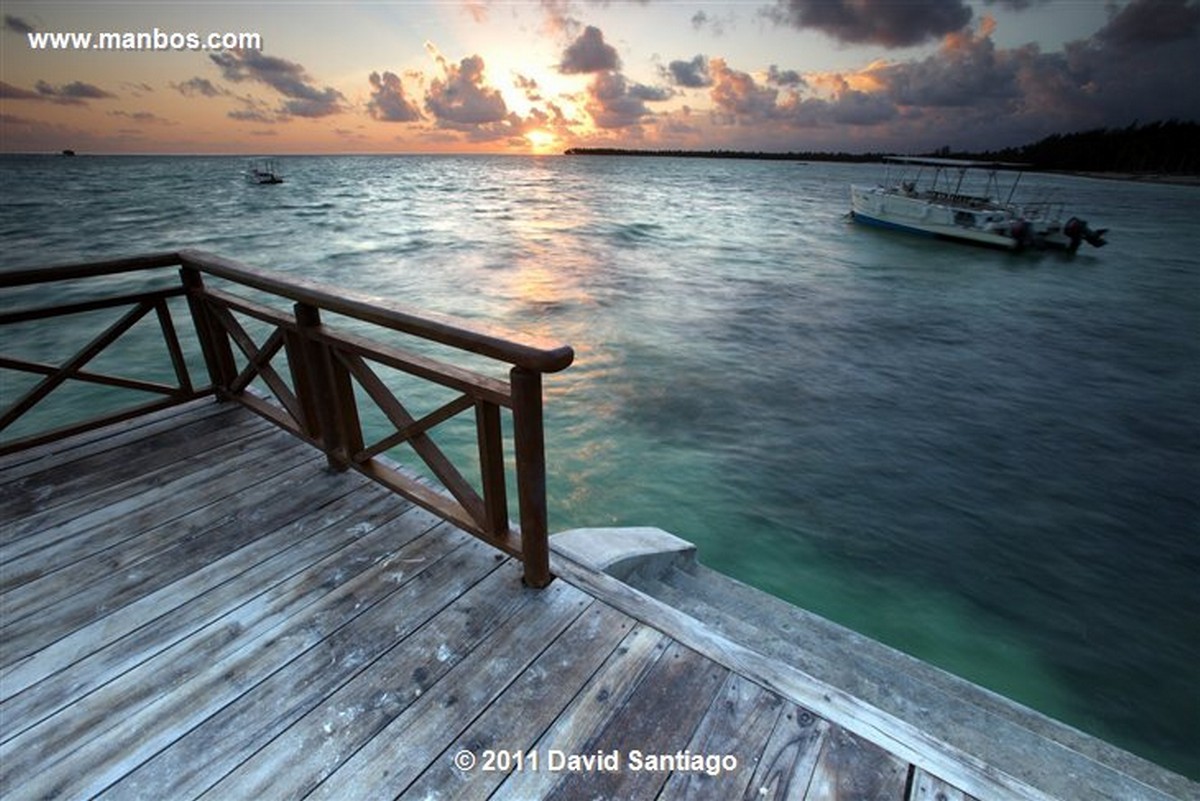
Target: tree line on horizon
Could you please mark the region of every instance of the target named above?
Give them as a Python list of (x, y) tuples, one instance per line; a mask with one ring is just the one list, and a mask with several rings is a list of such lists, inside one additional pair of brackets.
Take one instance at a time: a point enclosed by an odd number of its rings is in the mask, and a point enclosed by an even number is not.
[[(1172, 119), (1140, 125), (1137, 121), (1125, 128), (1102, 128), (1067, 134), (1054, 134), (1031, 144), (983, 152), (956, 151), (946, 146), (935, 151), (916, 155), (994, 161), (1019, 162), (1040, 170), (1186, 175), (1200, 174), (1200, 123)], [(729, 150), (655, 150), (606, 147), (574, 147), (566, 150), (565, 155), (603, 155), (749, 159), (787, 161), (829, 161), (859, 163), (879, 162), (892, 153), (862, 153), (803, 151), (775, 152)]]
[(951, 154), (958, 157), (1026, 163), (1037, 169), (1079, 172), (1103, 172), (1186, 175), (1200, 174), (1200, 123), (1172, 119), (1140, 125), (1136, 122), (1123, 129), (1101, 128), (1076, 133), (1051, 135), (1032, 144), (973, 154)]

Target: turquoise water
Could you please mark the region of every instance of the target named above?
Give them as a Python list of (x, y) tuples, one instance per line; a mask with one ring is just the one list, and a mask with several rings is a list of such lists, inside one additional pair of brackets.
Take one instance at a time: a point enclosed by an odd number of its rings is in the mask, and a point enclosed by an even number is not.
[[(1112, 228), (1109, 247), (1075, 255), (995, 253), (860, 228), (845, 221), (849, 183), (876, 180), (872, 166), (663, 159), (471, 157), (318, 157), (281, 160), (288, 182), (271, 188), (245, 185), (240, 158), (0, 158), (0, 234), (7, 268), (195, 246), (259, 266), (391, 297), (403, 303), (548, 335), (576, 347), (576, 364), (547, 380), (551, 526), (656, 525), (696, 542), (706, 564), (983, 684), (1193, 777), (1200, 777), (1200, 709), (1193, 668), (1200, 660), (1200, 403), (1200, 189), (1030, 175), (1023, 189), (1063, 199), (1095, 226)], [(68, 352), (66, 327), (54, 332), (9, 334), (17, 345)]]

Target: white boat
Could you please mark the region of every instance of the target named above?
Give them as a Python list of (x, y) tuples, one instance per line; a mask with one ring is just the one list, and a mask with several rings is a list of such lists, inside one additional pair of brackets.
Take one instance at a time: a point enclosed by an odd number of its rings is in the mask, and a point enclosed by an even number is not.
[[(1012, 250), (1028, 248), (1060, 248), (1074, 252), (1083, 240), (1096, 247), (1104, 246), (1106, 229), (1092, 230), (1084, 220), (1074, 216), (1062, 222), (1062, 204), (1043, 202), (1017, 204), (1013, 199), (1024, 164), (933, 158), (891, 156), (884, 160), (890, 164), (902, 165), (900, 178), (873, 187), (851, 185), (852, 218), (860, 223), (929, 236)], [(1015, 176), (1003, 201), (999, 176), (1001, 172)]]
[(257, 162), (251, 163), (247, 170), (246, 175), (248, 181), (257, 184), (278, 184), (284, 182), (273, 160), (263, 160)]

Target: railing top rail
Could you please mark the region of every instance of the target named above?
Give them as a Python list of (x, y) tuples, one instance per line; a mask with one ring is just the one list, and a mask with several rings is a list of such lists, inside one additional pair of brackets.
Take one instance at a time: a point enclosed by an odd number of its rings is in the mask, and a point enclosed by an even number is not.
[(415, 335), (539, 372), (556, 372), (570, 366), (575, 352), (570, 346), (537, 337), (492, 329), (483, 325), (407, 308), (388, 299), (291, 277), (283, 277), (205, 252), (184, 249), (179, 255), (183, 264), (209, 274), (391, 329)]
[(159, 252), (137, 256), (101, 261), (76, 263), (26, 269), (0, 271), (0, 288), (6, 288), (103, 276), (180, 265), (180, 255), (175, 252)]
[(202, 251), (185, 251), (156, 253), (120, 259), (0, 272), (0, 288), (93, 277), (179, 265), (329, 311), (448, 345), (514, 365), (545, 373), (561, 371), (571, 364), (575, 353), (570, 346), (533, 336), (503, 331), (446, 316), (411, 310), (384, 298), (264, 271)]

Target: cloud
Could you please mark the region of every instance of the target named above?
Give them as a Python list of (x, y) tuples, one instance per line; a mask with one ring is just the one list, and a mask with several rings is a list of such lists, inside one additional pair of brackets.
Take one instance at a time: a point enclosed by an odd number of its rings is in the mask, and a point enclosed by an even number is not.
[(142, 125), (157, 125), (172, 126), (178, 124), (170, 120), (162, 117), (151, 112), (143, 111), (136, 112), (120, 111), (109, 111), (110, 116), (125, 118)]
[(620, 70), (620, 60), (616, 49), (604, 42), (602, 31), (593, 26), (589, 26), (584, 29), (583, 33), (566, 48), (558, 69), (563, 74), (581, 74)]
[(86, 101), (96, 99), (114, 99), (117, 95), (90, 84), (80, 81), (76, 81), (60, 86), (53, 85), (43, 80), (39, 80), (35, 85), (36, 94), (42, 99), (65, 105), (86, 105)]
[(275, 115), (267, 111), (251, 107), (233, 110), (227, 113), (227, 117), (237, 121), (269, 124), (273, 124), (278, 121)]
[(345, 111), (344, 96), (332, 87), (316, 88), (302, 66), (278, 57), (267, 56), (256, 50), (231, 50), (210, 55), (210, 60), (221, 68), (224, 79), (237, 83), (248, 81), (258, 82), (269, 86), (286, 98), (279, 111), (288, 115), (315, 118), (333, 115)]
[(0, 99), (27, 100), (44, 100), (45, 96), (37, 92), (17, 87), (4, 81), (0, 81)]
[(226, 90), (220, 89), (208, 79), (200, 77), (195, 77), (184, 82), (169, 84), (185, 97), (193, 97), (200, 96), (212, 98), (228, 94)]
[(780, 70), (777, 65), (771, 64), (768, 71), (767, 82), (781, 86), (804, 86), (805, 82), (802, 76), (794, 70)]
[(242, 108), (229, 111), (226, 116), (231, 119), (242, 122), (247, 122), (267, 124), (274, 124), (281, 121), (281, 115), (271, 109), (270, 104), (252, 95), (246, 95), (236, 99), (242, 104)]
[(1016, 11), (1023, 11), (1035, 5), (1047, 4), (1051, 0), (984, 0), (985, 5), (997, 5), (1009, 8)]
[(687, 88), (699, 88), (711, 85), (712, 81), (708, 73), (708, 62), (704, 55), (698, 55), (689, 61), (676, 60), (669, 63), (667, 71), (674, 84)]
[(20, 18), (7, 13), (4, 17), (4, 29), (16, 33), (23, 35), (35, 32), (36, 28), (31, 24)]
[(961, 0), (907, 0), (901, 3), (894, 0), (777, 0), (777, 4), (763, 13), (776, 24), (820, 31), (842, 42), (876, 44), (891, 48), (916, 45), (963, 28), (972, 20), (972, 9)]
[(1200, 47), (1200, 21), (1194, 21), (1194, 3), (1183, 4), (1168, 0), (1135, 0), (1112, 13), (1108, 24), (1092, 36), (1067, 43), (1060, 52), (1043, 52), (1035, 43), (1013, 48), (999, 48), (991, 38), (996, 25), (988, 16), (981, 19), (976, 30), (948, 33), (935, 53), (913, 61), (874, 63), (853, 74), (805, 76), (808, 84), (821, 90), (821, 97), (790, 95), (779, 102), (774, 117), (791, 125), (852, 125), (862, 131), (876, 125), (877, 142), (864, 142), (864, 148), (905, 146), (916, 151), (949, 143), (956, 148), (987, 149), (1031, 142), (1052, 134), (1102, 127), (1122, 127), (1137, 119), (1200, 119), (1200, 63), (1194, 55)]
[(899, 105), (932, 107), (979, 106), (994, 100), (1012, 99), (1020, 94), (1018, 61), (1010, 54), (998, 53), (990, 36), (995, 24), (985, 18), (978, 35), (954, 34), (947, 36), (936, 53), (923, 60), (882, 67), (869, 72), (886, 89), (888, 96)]
[(546, 16), (544, 27), (547, 34), (555, 36), (559, 35), (574, 36), (580, 25), (579, 21), (575, 18), (570, 0), (541, 0), (541, 6)]
[(534, 79), (518, 73), (514, 75), (514, 85), (523, 92), (527, 100), (531, 102), (540, 102), (544, 99), (541, 93), (538, 82)]
[(437, 56), (445, 71), (445, 79), (433, 79), (425, 97), (425, 109), (438, 121), (438, 125), (478, 135), (485, 134), (479, 126), (491, 126), (490, 131), (497, 134), (493, 127), (508, 120), (509, 112), (499, 91), (484, 83), (484, 60), (478, 55), (471, 55), (454, 65)]
[(1186, 0), (1134, 0), (1112, 14), (1107, 25), (1096, 34), (1096, 39), (1120, 47), (1135, 47), (1146, 44), (1158, 44), (1194, 37), (1200, 27), (1200, 4)]
[(586, 108), (597, 127), (607, 129), (627, 128), (638, 125), (643, 118), (654, 113), (644, 104), (648, 102), (660, 102), (672, 96), (669, 90), (630, 82), (622, 74), (615, 72), (604, 72), (597, 75), (588, 89)]
[(423, 118), (415, 103), (409, 100), (405, 95), (401, 79), (394, 73), (385, 71), (384, 73), (372, 72), (368, 78), (372, 88), (371, 99), (367, 104), (368, 112), (375, 119), (388, 122), (414, 122)]
[(718, 111), (731, 123), (740, 119), (749, 120), (770, 118), (775, 109), (778, 90), (768, 87), (760, 87), (748, 73), (731, 69), (723, 58), (712, 58), (709, 64), (709, 72), (712, 77), (712, 87), (710, 91), (710, 97)]
[(713, 36), (719, 37), (724, 35), (727, 25), (731, 27), (735, 24), (735, 15), (731, 12), (724, 17), (713, 17), (703, 10), (699, 10), (689, 19), (694, 30), (699, 31), (707, 27)]

